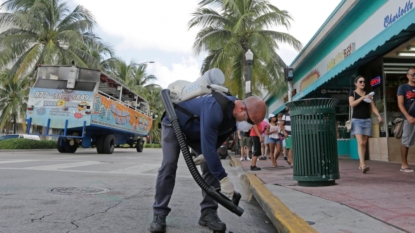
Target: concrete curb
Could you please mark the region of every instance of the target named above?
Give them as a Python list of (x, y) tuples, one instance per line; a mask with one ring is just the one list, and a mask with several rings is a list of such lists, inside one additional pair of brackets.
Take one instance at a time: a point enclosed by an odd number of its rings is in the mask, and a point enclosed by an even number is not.
[[(273, 224), (277, 230), (281, 233), (294, 233), (298, 232), (317, 233), (317, 231), (313, 228), (303, 219), (297, 215), (291, 212), (291, 210), (278, 198), (271, 192), (266, 187), (263, 183), (255, 174), (249, 173), (245, 173), (240, 176), (242, 182), (245, 187), (249, 192), (257, 201), (270, 219)], [(238, 167), (242, 167), (238, 159), (230, 155), (230, 162), (231, 166)], [(250, 198), (248, 196), (248, 201)]]

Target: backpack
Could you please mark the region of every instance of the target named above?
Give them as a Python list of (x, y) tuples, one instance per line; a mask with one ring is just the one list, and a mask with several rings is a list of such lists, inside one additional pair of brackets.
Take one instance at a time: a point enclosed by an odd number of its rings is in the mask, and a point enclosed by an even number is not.
[[(225, 93), (221, 93), (214, 90), (212, 90), (211, 94), (216, 100), (219, 104), (221, 108), (223, 116), (225, 119), (227, 112), (228, 103), (231, 102), (226, 96), (232, 96), (229, 92)], [(191, 113), (191, 112), (175, 103), (173, 103), (174, 108), (184, 113), (190, 117), (186, 123), (184, 124), (188, 124), (191, 121), (200, 119), (200, 117)], [(218, 128), (220, 129), (224, 127), (226, 125), (222, 125)], [(165, 112), (163, 115), (164, 116)]]
[[(176, 81), (168, 85), (168, 89), (170, 90), (170, 97), (173, 103), (174, 108), (184, 113), (190, 117), (186, 124), (193, 120), (199, 120), (199, 116), (194, 115), (189, 111), (178, 105), (178, 103), (201, 96), (208, 94), (210, 94), (216, 99), (220, 106), (222, 111), (223, 117), (225, 118), (227, 111), (228, 104), (230, 100), (224, 96), (232, 96), (227, 88), (220, 86), (224, 83), (225, 79), (224, 75), (220, 69), (214, 68), (205, 72), (202, 77), (198, 78), (196, 81), (192, 83), (187, 81), (181, 80)], [(165, 112), (164, 112), (161, 119), (165, 116)], [(161, 128), (161, 124), (159, 122), (159, 128)], [(220, 128), (224, 127), (221, 124)]]

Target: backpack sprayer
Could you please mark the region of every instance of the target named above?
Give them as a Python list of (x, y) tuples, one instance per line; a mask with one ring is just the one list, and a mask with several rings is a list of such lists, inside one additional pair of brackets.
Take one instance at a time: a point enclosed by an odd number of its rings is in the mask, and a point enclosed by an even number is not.
[(243, 215), (244, 210), (238, 206), (241, 196), (239, 193), (235, 192), (232, 200), (230, 199), (220, 192), (220, 189), (216, 189), (208, 185), (201, 176), (197, 169), (190, 152), (183, 133), (180, 127), (178, 119), (174, 107), (173, 102), (177, 103), (206, 94), (212, 93), (212, 90), (216, 90), (220, 92), (227, 92), (228, 90), (221, 86), (224, 82), (224, 74), (218, 69), (215, 68), (208, 71), (201, 77), (194, 82), (193, 83), (179, 80), (169, 85), (168, 89), (163, 89), (161, 93), (162, 95), (162, 101), (167, 114), (174, 131), (187, 166), (192, 176), (198, 185), (211, 197), (217, 202), (232, 212), (239, 216)]

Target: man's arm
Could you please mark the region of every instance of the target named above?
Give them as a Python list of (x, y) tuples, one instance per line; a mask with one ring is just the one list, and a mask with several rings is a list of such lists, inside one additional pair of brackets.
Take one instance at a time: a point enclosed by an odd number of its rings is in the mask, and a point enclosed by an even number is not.
[(281, 121), (279, 124), (279, 126), (281, 130), (282, 131), (284, 136), (287, 137), (288, 137), (288, 135), (285, 129), (284, 125), (284, 121)]
[[(204, 156), (208, 167), (211, 173), (219, 180), (220, 180), (227, 176), (227, 175), (222, 165), (216, 146), (218, 142), (218, 134), (219, 126), (221, 125), (223, 117), (222, 111), (219, 104), (215, 102), (211, 104), (206, 104), (202, 109), (200, 117), (200, 132), (201, 148), (201, 152)], [(217, 114), (211, 114), (215, 112)]]
[(415, 124), (415, 118), (410, 115), (409, 114), (404, 105), (404, 96), (402, 95), (398, 95), (398, 106), (400, 110), (410, 124)]

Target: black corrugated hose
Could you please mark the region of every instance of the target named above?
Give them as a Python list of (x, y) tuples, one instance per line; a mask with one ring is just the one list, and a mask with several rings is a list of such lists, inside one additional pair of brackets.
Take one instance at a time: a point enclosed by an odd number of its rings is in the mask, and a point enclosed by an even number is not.
[(161, 93), (162, 99), (163, 104), (170, 121), (173, 127), (176, 137), (178, 141), (186, 163), (189, 170), (192, 176), (198, 185), (210, 196), (216, 201), (223, 206), (240, 217), (243, 214), (244, 210), (238, 206), (241, 195), (236, 192), (231, 200), (224, 195), (213, 187), (209, 187), (201, 176), (196, 167), (193, 160), (183, 134), (181, 130), (177, 116), (174, 110), (173, 104), (170, 98), (170, 90), (164, 88)]

